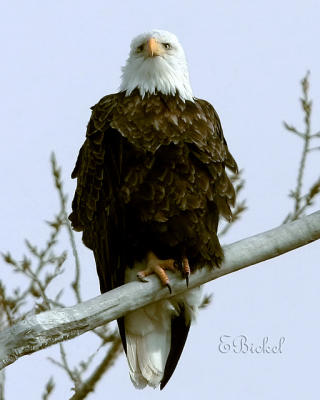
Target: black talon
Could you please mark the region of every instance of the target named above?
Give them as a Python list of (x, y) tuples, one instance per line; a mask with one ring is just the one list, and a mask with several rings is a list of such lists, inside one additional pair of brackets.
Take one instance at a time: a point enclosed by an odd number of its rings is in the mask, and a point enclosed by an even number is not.
[(168, 288), (171, 295), (172, 293), (172, 289), (170, 284), (168, 283), (166, 285)]
[(184, 279), (185, 277), (186, 283), (187, 289), (189, 286), (190, 268), (188, 260), (186, 257), (183, 257), (181, 261), (181, 269)]

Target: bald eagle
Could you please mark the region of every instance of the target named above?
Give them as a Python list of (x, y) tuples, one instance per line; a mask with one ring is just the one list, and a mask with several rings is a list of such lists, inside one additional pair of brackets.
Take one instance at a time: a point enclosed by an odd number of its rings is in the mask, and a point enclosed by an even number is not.
[[(160, 30), (152, 30), (133, 39), (128, 59), (123, 69), (120, 92), (103, 97), (92, 109), (92, 115), (88, 124), (85, 141), (80, 150), (72, 176), (78, 180), (70, 217), (74, 230), (83, 232), (82, 238), (85, 245), (93, 250), (102, 293), (136, 279), (146, 281), (148, 275), (155, 273), (164, 285), (171, 289), (166, 270), (178, 271), (188, 281), (189, 274), (198, 268), (219, 266), (224, 256), (217, 235), (219, 217), (231, 218), (231, 210), (235, 197), (234, 189), (225, 171), (226, 167), (236, 173), (237, 166), (228, 149), (217, 113), (209, 102), (193, 97), (184, 50), (174, 34)], [(165, 386), (173, 373), (180, 357), (193, 319), (200, 303), (200, 288), (195, 288), (184, 293), (142, 308), (128, 314), (118, 320), (119, 329), (128, 362), (131, 379), (136, 388)]]

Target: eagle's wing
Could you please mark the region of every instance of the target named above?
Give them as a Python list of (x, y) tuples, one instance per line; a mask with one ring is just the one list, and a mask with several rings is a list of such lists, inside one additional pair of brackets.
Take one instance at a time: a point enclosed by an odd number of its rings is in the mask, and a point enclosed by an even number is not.
[(80, 150), (74, 171), (72, 173), (72, 178), (77, 178), (77, 185), (75, 194), (72, 204), (72, 212), (69, 217), (74, 229), (78, 231), (83, 231), (83, 241), (86, 246), (93, 250), (102, 293), (124, 284), (124, 273), (126, 264), (125, 255), (123, 251), (124, 238), (126, 220), (124, 211), (121, 203), (117, 201), (122, 177), (122, 170), (124, 165), (123, 152), (126, 144), (119, 132), (110, 127), (110, 120), (113, 109), (117, 104), (118, 94), (105, 96), (92, 109), (92, 114), (87, 128), (86, 139)]
[(196, 99), (195, 101), (197, 105), (199, 105), (206, 119), (206, 131), (209, 127), (210, 133), (211, 134), (207, 134), (208, 142), (209, 146), (205, 149), (201, 146), (203, 151), (210, 155), (211, 162), (221, 162), (234, 173), (238, 173), (238, 168), (236, 162), (233, 157), (229, 151), (225, 137), (224, 137), (222, 128), (219, 117), (213, 106), (205, 100), (201, 99)]
[(179, 314), (175, 316), (171, 319), (171, 340), (170, 351), (166, 363), (164, 372), (163, 377), (161, 381), (160, 388), (162, 390), (170, 379), (175, 369), (180, 358), (186, 342), (191, 324), (191, 320), (188, 318), (186, 318), (184, 306), (185, 305), (181, 304), (181, 309)]
[[(117, 131), (110, 127), (110, 116), (117, 102), (117, 95), (108, 95), (101, 99), (92, 109), (92, 114), (87, 127), (86, 139), (80, 150), (75, 167), (72, 173), (72, 178), (77, 178), (77, 185), (75, 194), (72, 204), (72, 212), (69, 217), (73, 228), (78, 231), (83, 231), (83, 241), (86, 246), (93, 250), (100, 287), (102, 293), (124, 284), (124, 278), (126, 262), (122, 247), (124, 239), (125, 223), (125, 214), (117, 200), (117, 193), (119, 189), (123, 164), (123, 140)], [(123, 317), (118, 320), (119, 329), (125, 352), (126, 350), (126, 342)]]
[[(225, 171), (225, 166), (236, 174), (238, 171), (238, 167), (228, 148), (227, 143), (224, 137), (219, 117), (212, 105), (206, 101), (201, 99), (196, 99), (195, 102), (199, 110), (193, 124), (193, 130), (185, 137), (192, 154), (201, 162), (202, 166), (206, 171), (210, 180), (210, 186), (215, 186), (214, 196), (212, 204), (217, 205), (219, 214), (230, 220), (232, 214), (230, 209), (230, 205), (234, 206), (235, 196), (234, 189)], [(182, 304), (182, 309), (180, 313), (171, 319), (171, 346), (160, 388), (162, 390), (171, 377), (177, 365), (184, 347), (189, 331), (191, 323), (190, 319), (185, 317), (185, 311)], [(212, 234), (215, 234), (217, 229), (216, 211), (214, 209), (212, 213), (208, 218), (213, 220), (207, 223), (211, 226)], [(202, 179), (200, 174), (197, 179)]]
[(201, 108), (205, 122), (201, 128), (199, 125), (197, 131), (205, 132), (205, 140), (199, 141), (195, 140), (196, 146), (193, 146), (192, 152), (207, 170), (209, 175), (210, 182), (210, 186), (214, 188), (212, 201), (216, 204), (219, 214), (230, 221), (232, 214), (230, 206), (234, 206), (235, 198), (235, 193), (234, 188), (227, 174), (226, 167), (233, 172), (238, 174), (238, 168), (236, 163), (228, 148), (226, 140), (224, 137), (223, 132), (218, 114), (210, 103), (201, 99), (196, 99), (197, 106)]

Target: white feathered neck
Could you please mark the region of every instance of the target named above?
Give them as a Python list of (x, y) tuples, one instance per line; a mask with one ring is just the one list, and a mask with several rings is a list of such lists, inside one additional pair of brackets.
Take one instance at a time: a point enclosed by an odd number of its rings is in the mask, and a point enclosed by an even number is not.
[[(168, 95), (175, 95), (177, 92), (183, 101), (187, 100), (194, 101), (191, 87), (186, 59), (183, 49), (176, 36), (170, 32), (159, 30), (152, 30), (154, 31), (142, 34), (133, 39), (131, 45), (131, 49), (126, 64), (122, 69), (122, 73), (120, 90), (126, 92), (126, 95), (130, 95), (134, 89), (138, 88), (143, 98), (147, 93), (154, 94), (158, 92)], [(150, 57), (146, 57), (142, 54), (137, 52), (137, 48), (152, 37), (163, 43), (170, 43), (172, 49), (162, 56)]]

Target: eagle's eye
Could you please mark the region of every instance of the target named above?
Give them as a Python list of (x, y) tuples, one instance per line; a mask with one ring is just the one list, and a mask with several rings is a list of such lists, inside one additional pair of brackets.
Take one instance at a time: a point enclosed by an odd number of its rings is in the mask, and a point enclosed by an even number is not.
[(167, 49), (171, 49), (172, 47), (170, 43), (162, 43), (163, 46)]
[(142, 52), (144, 48), (144, 44), (141, 44), (141, 45), (137, 47), (136, 51), (137, 53), (141, 53)]

